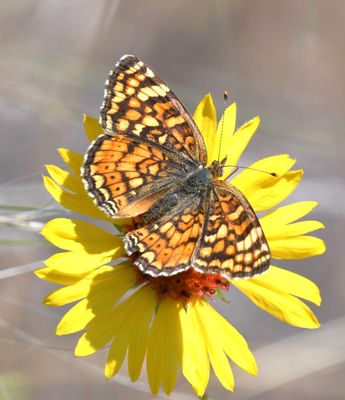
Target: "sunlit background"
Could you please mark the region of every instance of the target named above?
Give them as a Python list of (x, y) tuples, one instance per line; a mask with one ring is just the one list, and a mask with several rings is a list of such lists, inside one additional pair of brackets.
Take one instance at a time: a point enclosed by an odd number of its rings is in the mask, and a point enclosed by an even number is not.
[[(259, 376), (254, 378), (235, 368), (236, 387), (234, 395), (229, 395), (212, 376), (208, 392), (211, 399), (261, 400), (322, 399), (343, 399), (345, 391), (345, 289), (344, 235), (345, 63), (344, 48), (345, 26), (345, 6), (343, 1), (303, 0), (190, 0), (161, 1), (157, 0), (0, 0), (0, 104), (1, 126), (0, 165), (0, 258), (0, 399), (20, 399), (152, 399), (144, 374), (138, 383), (130, 384), (124, 367), (115, 379), (107, 382), (102, 374), (106, 351), (78, 360), (71, 355), (77, 336), (55, 337), (55, 325), (65, 310), (42, 306), (42, 299), (53, 287), (31, 274), (55, 250), (38, 235), (43, 223), (52, 217), (66, 215), (44, 190), (41, 177), (44, 172), (44, 164), (61, 163), (56, 148), (66, 147), (83, 152), (87, 144), (82, 125), (82, 113), (97, 117), (107, 74), (119, 57), (127, 53), (135, 54), (149, 64), (169, 85), (191, 111), (206, 92), (211, 92), (221, 113), (224, 89), (230, 92), (230, 100), (238, 103), (238, 126), (258, 114), (263, 122), (240, 163), (247, 164), (263, 156), (288, 152), (299, 161), (297, 167), (305, 169), (304, 181), (288, 201), (317, 200), (320, 204), (312, 216), (324, 222), (327, 228), (318, 234), (326, 240), (328, 251), (326, 255), (306, 261), (279, 263), (316, 281), (321, 289), (324, 301), (317, 313), (322, 324), (319, 330), (307, 331), (285, 325), (261, 311), (236, 290), (229, 290), (230, 304), (220, 304), (221, 311), (244, 335), (253, 349), (259, 365)], [(181, 377), (171, 399), (194, 399), (193, 392)]]

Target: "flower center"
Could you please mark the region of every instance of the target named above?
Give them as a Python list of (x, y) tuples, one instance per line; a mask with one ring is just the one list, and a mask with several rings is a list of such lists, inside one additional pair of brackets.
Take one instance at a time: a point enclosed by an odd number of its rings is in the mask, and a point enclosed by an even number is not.
[(191, 269), (169, 277), (154, 277), (141, 273), (143, 272), (138, 271), (140, 275), (140, 282), (146, 282), (161, 296), (168, 295), (175, 299), (180, 300), (186, 303), (190, 301), (200, 299), (206, 296), (213, 298), (219, 289), (228, 290), (230, 285), (229, 281), (219, 274), (210, 274), (197, 272), (191, 268)]

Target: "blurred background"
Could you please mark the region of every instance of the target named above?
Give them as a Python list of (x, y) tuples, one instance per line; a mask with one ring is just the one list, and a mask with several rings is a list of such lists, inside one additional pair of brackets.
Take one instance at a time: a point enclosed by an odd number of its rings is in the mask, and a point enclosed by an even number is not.
[[(117, 59), (125, 53), (135, 54), (149, 64), (169, 85), (191, 111), (205, 94), (210, 91), (221, 113), (224, 89), (230, 91), (230, 100), (238, 102), (238, 126), (258, 114), (263, 122), (240, 163), (247, 164), (263, 156), (287, 152), (298, 160), (297, 167), (305, 169), (305, 178), (288, 201), (317, 200), (320, 206), (311, 215), (325, 223), (327, 229), (318, 234), (326, 240), (328, 250), (325, 256), (298, 262), (279, 263), (316, 281), (322, 290), (323, 304), (317, 313), (323, 326), (317, 331), (309, 331), (287, 326), (262, 312), (235, 289), (229, 292), (230, 304), (218, 307), (243, 334), (252, 348), (259, 364), (259, 377), (253, 378), (234, 367), (236, 386), (234, 395), (229, 395), (212, 376), (208, 392), (210, 399), (232, 398), (238, 400), (343, 399), (345, 391), (345, 317), (344, 304), (345, 262), (342, 254), (345, 217), (344, 200), (345, 51), (345, 3), (340, 0), (259, 0), (199, 0), (162, 2), (158, 0), (0, 0), (0, 104), (1, 126), (0, 169), (0, 399), (152, 399), (144, 376), (137, 384), (130, 384), (125, 369), (113, 381), (106, 381), (103, 374), (106, 351), (85, 359), (74, 359), (72, 350), (78, 336), (55, 337), (55, 326), (66, 308), (55, 309), (42, 306), (42, 297), (54, 288), (31, 274), (55, 250), (40, 238), (39, 231), (46, 220), (65, 214), (44, 190), (41, 177), (45, 164), (61, 164), (56, 149), (64, 146), (84, 153), (87, 144), (82, 125), (82, 113), (97, 117), (102, 98), (104, 81)], [(193, 399), (193, 392), (181, 378), (171, 399)]]

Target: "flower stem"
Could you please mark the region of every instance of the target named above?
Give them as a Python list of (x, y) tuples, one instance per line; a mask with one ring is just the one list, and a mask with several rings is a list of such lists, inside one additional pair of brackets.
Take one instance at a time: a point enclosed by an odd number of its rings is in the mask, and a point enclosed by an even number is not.
[(201, 396), (199, 396), (197, 397), (201, 400), (207, 400), (208, 398), (208, 396), (206, 392)]

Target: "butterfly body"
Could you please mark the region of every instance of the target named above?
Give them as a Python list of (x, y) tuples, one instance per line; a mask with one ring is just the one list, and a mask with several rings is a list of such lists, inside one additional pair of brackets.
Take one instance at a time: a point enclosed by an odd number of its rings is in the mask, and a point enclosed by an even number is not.
[(184, 183), (185, 189), (187, 191), (195, 192), (196, 191), (200, 190), (202, 185), (207, 185), (211, 183), (212, 181), (212, 176), (211, 171), (207, 168), (200, 166), (197, 170), (193, 171), (191, 175), (187, 177)]
[(208, 191), (212, 182), (212, 176), (209, 170), (202, 166), (183, 179), (177, 181), (173, 188), (160, 198), (151, 207), (144, 215), (140, 225), (145, 225), (162, 217), (166, 214), (171, 213), (175, 207), (176, 207), (187, 199), (197, 196), (201, 196)]
[(86, 154), (82, 173), (87, 191), (94, 197), (97, 205), (112, 217), (126, 216), (131, 217), (142, 216), (137, 228), (127, 234), (124, 240), (127, 254), (136, 253), (135, 263), (143, 272), (156, 276), (173, 275), (190, 268), (209, 273), (221, 273), (230, 277), (249, 277), (262, 272), (268, 268), (270, 259), (269, 249), (257, 217), (245, 197), (233, 186), (219, 179), (225, 162), (214, 161), (208, 167), (206, 148), (201, 134), (190, 115), (171, 91), (144, 63), (133, 56), (124, 56), (112, 71), (106, 84), (105, 99), (101, 109), (101, 124), (107, 133), (96, 139), (89, 148)]

